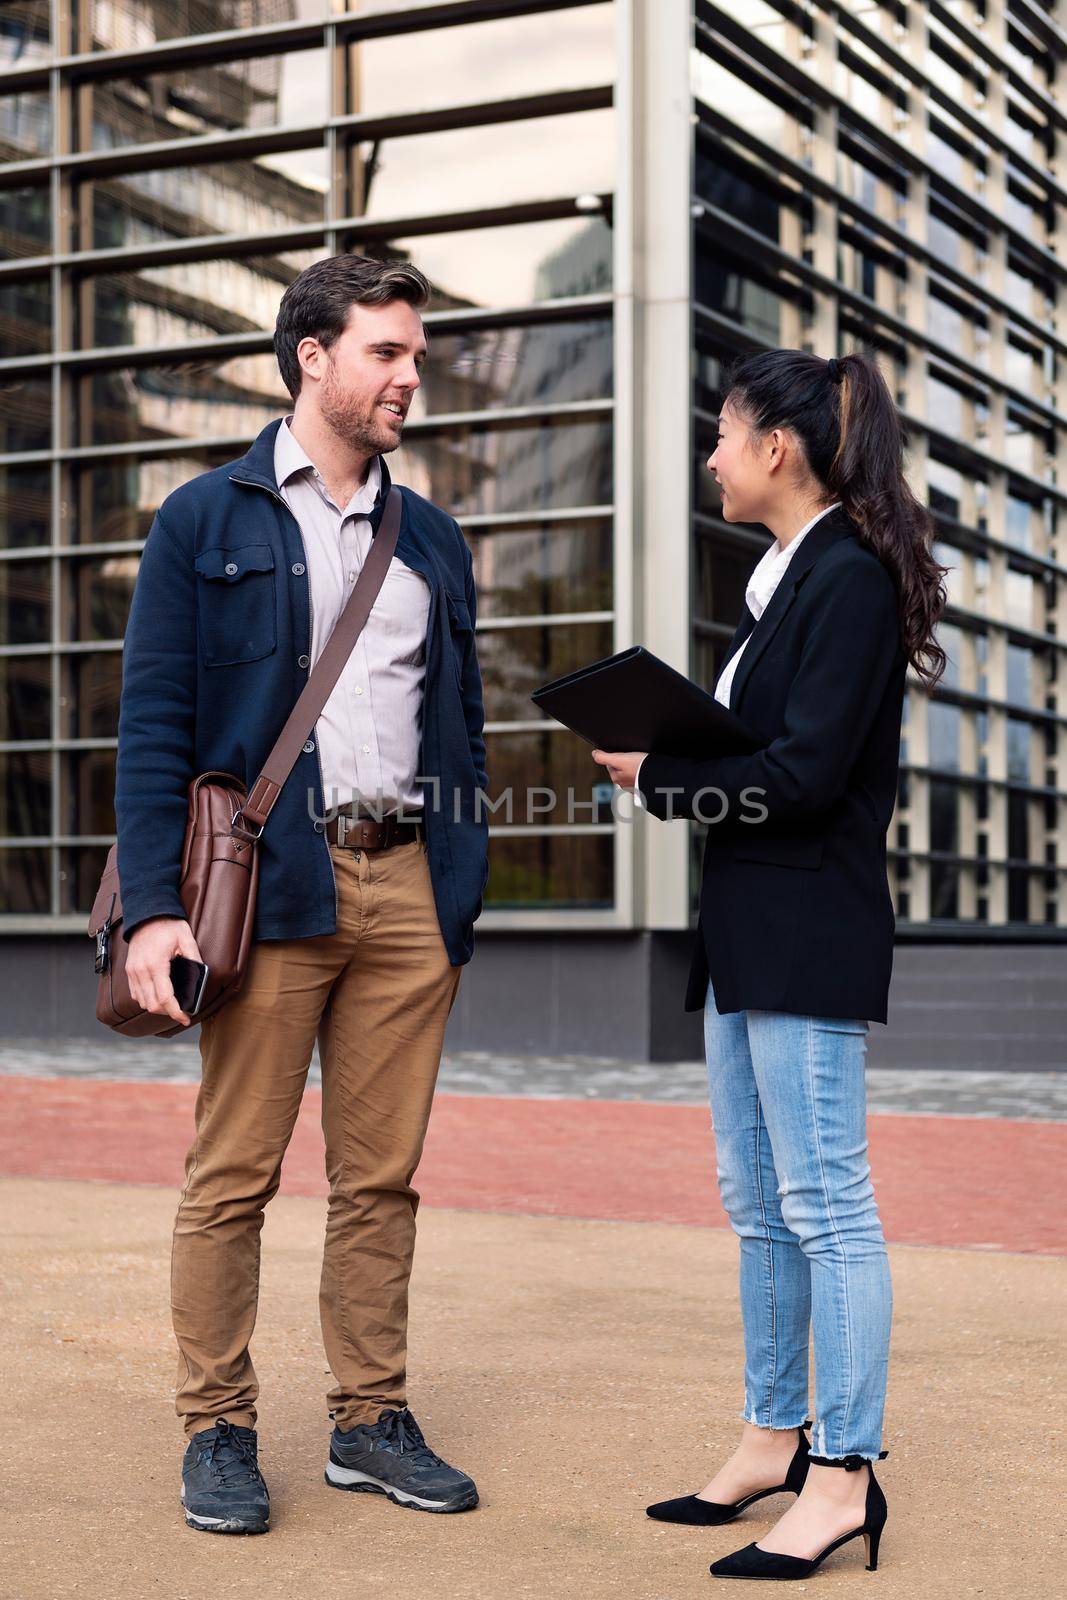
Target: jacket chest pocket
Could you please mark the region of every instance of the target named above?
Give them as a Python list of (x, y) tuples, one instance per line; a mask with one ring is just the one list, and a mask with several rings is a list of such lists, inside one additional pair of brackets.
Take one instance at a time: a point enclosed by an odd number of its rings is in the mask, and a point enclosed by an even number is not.
[(220, 666), (257, 660), (273, 652), (277, 644), (274, 557), (270, 545), (258, 544), (232, 548), (214, 548), (203, 551), (194, 559), (198, 580), (198, 615), (201, 656), (205, 667)]
[(453, 658), (457, 669), (457, 675), (461, 677), (464, 664), (474, 634), (469, 611), (465, 598), (455, 596), (446, 591), (445, 596)]

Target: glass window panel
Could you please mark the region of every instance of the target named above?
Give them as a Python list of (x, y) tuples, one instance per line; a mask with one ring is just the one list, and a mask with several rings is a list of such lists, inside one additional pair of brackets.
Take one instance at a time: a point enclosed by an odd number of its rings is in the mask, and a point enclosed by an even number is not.
[(20, 466), (0, 466), (0, 547), (9, 548), (36, 546), (50, 543), (50, 468), (46, 465)]
[(612, 396), (613, 330), (610, 317), (520, 327), (496, 328), (453, 334), (431, 330), (428, 363), (411, 411), (412, 419), (434, 413), (484, 411), (498, 408), (567, 403)]
[[(287, 21), (319, 18), (338, 8), (329, 0), (234, 0), (167, 0), (166, 4), (150, 3), (145, 0), (74, 0), (80, 31), (79, 50), (130, 50), (146, 48), (155, 42)], [(375, 9), (381, 9), (381, 0), (375, 0)]]
[(1006, 604), (1007, 620), (1027, 629), (1035, 629), (1034, 609), (1035, 593), (1035, 581), (1032, 575), (1008, 569), (1006, 576)]
[(1049, 441), (1048, 436), (1042, 432), (1024, 427), (1009, 415), (1006, 427), (1004, 458), (1009, 465), (1033, 476), (1041, 477), (1046, 467), (1045, 454)]
[[(85, 234), (82, 248), (109, 248), (213, 234), (267, 233), (301, 225), (322, 223), (325, 214), (326, 152), (321, 146), (287, 155), (150, 170), (112, 178), (100, 178), (81, 186)], [(286, 165), (282, 172), (277, 165), (283, 159)]]
[(962, 631), (957, 626), (941, 622), (936, 629), (936, 639), (947, 655), (946, 669), (940, 682), (946, 687), (959, 688), (961, 684), (960, 673), (960, 665), (963, 643)]
[(116, 753), (114, 749), (96, 749), (62, 753), (61, 820), (60, 831), (70, 835), (115, 834), (114, 794), (115, 789)]
[(719, 677), (726, 663), (729, 640), (715, 640), (699, 633), (693, 641), (693, 680), (708, 693), (713, 693)]
[(1030, 804), (1026, 795), (1010, 790), (1007, 797), (1008, 827), (1008, 857), (1019, 860), (1027, 860), (1029, 856), (1029, 816)]
[(778, 148), (784, 148), (787, 139), (795, 136), (796, 121), (773, 100), (761, 93), (702, 50), (691, 52), (691, 84), (694, 95), (715, 110), (729, 104), (731, 117), (740, 125), (764, 141)]
[(72, 473), (71, 517), (71, 542), (76, 543), (135, 540), (146, 537), (158, 506), (172, 491), (192, 478), (233, 458), (233, 451), (204, 453), (140, 460), (135, 458), (110, 460), (97, 466), (75, 467)]
[(176, 65), (161, 71), (85, 84), (81, 88), (81, 116), (89, 133), (81, 149), (106, 150), (203, 135), (315, 122), (328, 102), (327, 57), (322, 48), (226, 61)]
[(499, 809), (485, 812), (491, 826), (538, 824), (554, 825), (608, 823), (613, 820), (611, 808), (613, 784), (603, 782), (603, 770), (594, 763), (584, 742), (567, 733), (546, 728), (545, 731), (487, 735), (488, 798)]
[(930, 845), (932, 850), (959, 854), (959, 790), (957, 784), (931, 779), (929, 786), (929, 817)]
[(549, 26), (543, 13), (356, 41), (348, 52), (351, 92), (350, 111), (363, 115), (381, 115), (409, 111), (426, 111), (450, 105), (487, 100), (502, 101), (529, 95), (593, 86), (613, 81), (614, 69), (614, 20), (610, 3), (553, 12)]
[(1029, 906), (1029, 896), (1030, 874), (1023, 868), (1009, 868), (1007, 874), (1008, 900), (1008, 921), (1024, 923), (1030, 921)]
[(88, 914), (92, 908), (105, 864), (109, 846), (103, 845), (61, 849), (60, 854), (59, 884), (61, 912)]
[(0, 914), (37, 914), (50, 912), (50, 851), (44, 847), (0, 849)]
[(478, 633), (478, 657), (484, 688), (486, 721), (536, 721), (545, 714), (529, 699), (534, 688), (612, 653), (612, 629), (610, 623), (585, 623), (568, 625), (544, 625), (484, 630)]
[(252, 437), (292, 406), (273, 353), (241, 355), (222, 361), (203, 360), (166, 366), (106, 370), (80, 382), (80, 443), (113, 444), (145, 439)]
[[(722, 493), (713, 473), (707, 467), (707, 461), (715, 449), (714, 434), (708, 430), (703, 422), (699, 420), (695, 427), (694, 451), (692, 458), (693, 484), (693, 502), (695, 510), (720, 521), (722, 514)], [(759, 558), (757, 554), (753, 559), (749, 570), (749, 574)]]
[(1006, 499), (1005, 525), (1001, 536), (1005, 541), (1027, 550), (1032, 548), (1032, 533), (1033, 507), (1030, 501), (1009, 494)]
[(114, 640), (124, 638), (140, 558), (135, 554), (114, 554), (90, 560), (70, 560), (63, 563), (68, 592), (67, 614), (72, 618), (72, 638), (79, 641)]
[(51, 662), (47, 655), (24, 657), (0, 657), (0, 741), (49, 739), (51, 735)]
[(608, 518), (568, 523), (535, 523), (528, 526), (466, 530), (466, 539), (472, 550), (478, 594), (478, 618), (609, 610), (612, 604), (612, 524)]
[(1009, 644), (1007, 648), (1007, 680), (1006, 699), (1013, 704), (1027, 706), (1032, 705), (1032, 678), (1034, 662), (1034, 652), (1026, 648)]
[(930, 459), (927, 468), (927, 477), (930, 506), (935, 512), (958, 521), (960, 517), (960, 507), (964, 481), (960, 472), (935, 459)]
[(939, 218), (931, 214), (928, 219), (928, 237), (930, 249), (935, 259), (958, 268), (966, 257), (968, 242), (961, 234)]
[(931, 424), (942, 432), (958, 438), (962, 434), (964, 413), (964, 402), (962, 394), (957, 389), (932, 377), (927, 378), (927, 414)]
[(51, 596), (50, 563), (45, 560), (5, 560), (0, 563), (0, 645), (22, 645), (48, 642), (51, 634)]
[(6, 358), (48, 352), (52, 345), (51, 311), (52, 303), (50, 282), (46, 279), (28, 279), (23, 282), (0, 283), (0, 357)]
[(414, 262), (432, 283), (430, 309), (485, 308), (526, 305), (547, 299), (610, 292), (612, 284), (612, 232), (603, 217), (577, 214), (555, 220), (434, 234), (418, 234), (387, 241), (366, 239), (353, 247), (361, 253), (380, 259), (398, 259)]
[(46, 751), (0, 751), (0, 837), (50, 837), (52, 831), (51, 808), (52, 785), (51, 774), (51, 755)]
[(928, 158), (939, 173), (957, 183), (961, 182), (963, 178), (964, 163), (963, 158), (955, 146), (939, 136), (931, 127), (928, 131)]
[(117, 738), (122, 662), (121, 650), (98, 654), (78, 653), (64, 659), (66, 736), (74, 738)]
[(928, 707), (928, 723), (929, 757), (931, 767), (952, 771), (959, 771), (961, 714), (958, 706), (931, 701)]
[(941, 566), (947, 569), (943, 576), (949, 605), (959, 607), (966, 606), (963, 582), (963, 553), (958, 547), (941, 540), (935, 540), (932, 545), (932, 553), (935, 561)]
[(49, 449), (51, 442), (51, 378), (46, 372), (39, 376), (15, 377), (0, 373), (0, 454)]
[(776, 242), (780, 241), (783, 216), (794, 214), (805, 220), (810, 219), (810, 205), (798, 197), (796, 211), (783, 205), (780, 192), (753, 169), (747, 169), (742, 160), (713, 140), (697, 137), (695, 158), (695, 192), (702, 199)]
[(759, 559), (759, 554), (725, 545), (720, 546), (705, 537), (697, 540), (696, 613), (700, 619), (736, 627), (745, 606), (745, 595), (749, 579)]
[(0, 260), (40, 255), (48, 252), (51, 244), (50, 194), (47, 185), (35, 185), (6, 188), (0, 188)]
[(956, 864), (942, 861), (931, 861), (929, 865), (930, 905), (931, 919), (957, 919), (959, 915), (959, 879), (960, 869)]
[(50, 98), (48, 92), (27, 90), (20, 93), (0, 95), (0, 161), (9, 161), (50, 153), (52, 133)]
[(741, 263), (733, 260), (721, 251), (713, 252), (698, 241), (695, 266), (695, 298), (701, 305), (731, 319), (761, 339), (777, 344), (784, 335), (784, 319), (789, 299), (769, 284), (746, 274)]
[(1040, 381), (1041, 369), (1040, 354), (1035, 352), (1029, 347), (1022, 347), (1009, 340), (1006, 344), (1005, 361), (1005, 379), (1012, 385), (1028, 394), (1036, 391)]
[(49, 58), (51, 54), (50, 0), (6, 0), (0, 12), (0, 69), (26, 66)]
[(610, 422), (579, 422), (567, 418), (565, 424), (499, 428), (473, 425), (409, 435), (397, 455), (396, 478), (461, 517), (464, 513), (499, 514), (612, 503), (612, 431)]
[(614, 844), (613, 835), (531, 835), (509, 836), (505, 833), (492, 836), (489, 845), (489, 877), (484, 900), (485, 909), (610, 909), (614, 898)]
[(371, 219), (469, 210), (612, 190), (614, 181), (613, 112), (606, 109), (513, 122), (362, 141), (350, 150), (351, 214)]
[(1009, 717), (1007, 721), (1007, 740), (1008, 778), (1013, 781), (1028, 783), (1030, 779), (1030, 763), (1031, 727), (1029, 723), (1016, 718)]
[(927, 321), (927, 330), (932, 338), (953, 349), (961, 347), (963, 338), (964, 318), (958, 310), (935, 295), (931, 295), (928, 300)]
[(227, 258), (144, 267), (135, 272), (87, 276), (83, 281), (80, 324), (82, 348), (95, 346), (176, 344), (239, 331), (273, 331), (280, 301), (285, 289), (302, 270), (327, 254), (323, 248), (270, 255)]
[(693, 379), (693, 403), (695, 407), (707, 412), (718, 413), (723, 392), (724, 371), (733, 358), (734, 351), (722, 349), (713, 344), (706, 333), (698, 329), (694, 354)]

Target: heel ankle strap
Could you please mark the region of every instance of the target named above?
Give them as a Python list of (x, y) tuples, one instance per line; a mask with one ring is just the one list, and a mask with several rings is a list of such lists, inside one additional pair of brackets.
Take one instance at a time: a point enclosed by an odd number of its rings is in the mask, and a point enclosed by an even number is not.
[[(871, 1466), (873, 1471), (873, 1460), (856, 1453), (852, 1453), (842, 1458), (830, 1458), (809, 1453), (808, 1460), (809, 1464), (821, 1465), (839, 1468), (849, 1471), (859, 1471), (865, 1465)], [(888, 1455), (888, 1450), (882, 1450), (875, 1459), (880, 1460), (885, 1459)]]

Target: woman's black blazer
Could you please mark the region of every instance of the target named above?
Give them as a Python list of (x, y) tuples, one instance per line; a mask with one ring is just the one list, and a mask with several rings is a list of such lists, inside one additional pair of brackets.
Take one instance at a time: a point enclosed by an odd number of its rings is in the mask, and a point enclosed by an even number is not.
[(728, 654), (751, 634), (732, 681), (729, 707), (769, 742), (755, 754), (692, 759), (650, 753), (641, 766), (639, 789), (648, 809), (659, 818), (692, 817), (708, 821), (697, 936), (684, 1009), (702, 1009), (710, 972), (718, 1012), (756, 1009), (886, 1022), (893, 955), (894, 915), (886, 871), (886, 837), (895, 802), (907, 657), (901, 643), (898, 602), (893, 580), (842, 508), (835, 508), (811, 526), (758, 622), (746, 606)]

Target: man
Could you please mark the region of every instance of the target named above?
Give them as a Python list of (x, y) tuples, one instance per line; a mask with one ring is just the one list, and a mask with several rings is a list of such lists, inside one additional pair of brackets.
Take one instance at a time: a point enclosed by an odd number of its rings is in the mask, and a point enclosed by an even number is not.
[[(470, 553), (454, 519), (405, 488), (398, 546), (369, 619), (263, 831), (253, 949), (242, 991), (201, 1025), (202, 1084), (172, 1248), (172, 1310), (179, 1351), (177, 1407), (187, 1435), (182, 1494), (186, 1521), (196, 1529), (243, 1534), (268, 1530), (270, 1499), (256, 1459), (257, 1378), (247, 1349), (256, 1316), (262, 1210), (276, 1191), (317, 1035), (321, 1057), (329, 1201), (320, 1297), (323, 1337), (333, 1378), (328, 1484), (384, 1494), (405, 1507), (454, 1512), (477, 1504), (475, 1484), (431, 1451), (405, 1402), (407, 1297), (419, 1196), (410, 1184), (423, 1146), (446, 1022), (468, 959), (487, 874), (487, 828), (475, 795), (486, 783), (481, 684), (474, 642), (476, 600)], [(268, 424), (243, 458), (187, 482), (162, 503), (146, 542), (125, 641), (115, 806), (131, 993), (146, 1008), (184, 1022), (168, 976), (173, 955), (199, 956), (178, 892), (188, 781), (210, 769), (253, 782), (354, 586), (382, 516), (391, 480), (383, 457), (397, 448), (428, 349), (421, 317), (430, 286), (414, 267), (344, 255), (312, 265), (284, 293), (273, 340), (282, 376), (293, 398), (292, 415)]]

